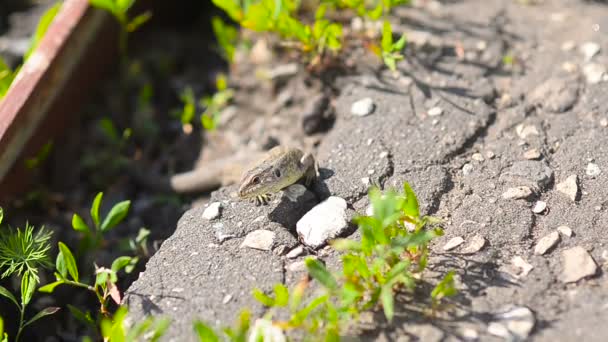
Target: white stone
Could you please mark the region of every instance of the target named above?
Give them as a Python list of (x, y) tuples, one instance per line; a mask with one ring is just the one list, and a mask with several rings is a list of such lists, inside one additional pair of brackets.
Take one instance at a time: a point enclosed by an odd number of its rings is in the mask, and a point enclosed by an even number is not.
[(247, 342), (255, 342), (259, 341), (270, 342), (287, 342), (287, 339), (282, 329), (278, 326), (274, 325), (272, 321), (267, 319), (257, 319), (254, 324), (250, 331)]
[(586, 168), (586, 173), (588, 176), (595, 177), (601, 174), (601, 170), (597, 164), (595, 163), (589, 163)]
[(202, 215), (203, 218), (209, 220), (213, 220), (219, 217), (221, 212), (222, 205), (221, 202), (213, 202), (205, 209)]
[(561, 225), (563, 226), (559, 226), (557, 229), (558, 232), (567, 237), (571, 237), (573, 234), (573, 232), (571, 228), (567, 226)]
[(518, 136), (522, 139), (526, 139), (528, 136), (532, 136), (533, 135), (538, 136), (539, 134), (538, 130), (537, 129), (534, 125), (528, 125), (520, 124), (516, 126), (516, 132)]
[(599, 53), (601, 49), (600, 45), (594, 42), (587, 42), (580, 45), (579, 50), (583, 55), (584, 59), (586, 62), (590, 61), (593, 57)]
[(599, 123), (601, 127), (608, 127), (608, 120), (607, 118), (603, 118), (601, 119), (600, 119)]
[(435, 116), (439, 116), (443, 114), (443, 109), (439, 107), (433, 107), (428, 110), (427, 114), (432, 117)]
[(302, 246), (299, 246), (293, 249), (289, 252), (286, 255), (287, 258), (292, 259), (297, 257), (303, 254), (304, 250)]
[(374, 112), (375, 106), (374, 100), (368, 97), (357, 101), (352, 104), (351, 109), (351, 114), (355, 116), (360, 116), (360, 117), (369, 115), (370, 114)]
[(488, 326), (488, 332), (493, 335), (501, 337), (507, 340), (512, 340), (521, 341), (526, 340), (534, 328), (535, 322), (535, 318), (533, 313), (529, 308), (525, 307), (510, 306), (505, 308), (499, 313), (494, 315), (494, 319)]
[(460, 236), (458, 236), (451, 239), (443, 246), (443, 250), (446, 251), (448, 251), (456, 248), (462, 244), (464, 243), (464, 239)]
[(508, 188), (502, 195), (503, 200), (504, 199), (524, 199), (532, 195), (532, 191), (529, 187), (525, 186), (520, 186), (518, 187)]
[(597, 266), (594, 260), (584, 248), (579, 246), (577, 246), (563, 251), (562, 254), (563, 262), (562, 281), (565, 283), (577, 282), (579, 280), (589, 276), (595, 275), (597, 271)]
[(604, 76), (607, 72), (606, 67), (601, 64), (595, 63), (590, 63), (583, 66), (582, 70), (586, 80), (590, 84), (596, 84), (601, 82), (604, 80)]
[(308, 212), (297, 222), (296, 227), (299, 236), (306, 245), (316, 248), (323, 246), (329, 240), (337, 237), (348, 228), (348, 224), (346, 212), (347, 204), (345, 200), (340, 197), (332, 196), (314, 207)]
[(522, 278), (526, 276), (531, 272), (534, 267), (526, 261), (520, 256), (516, 256), (511, 260), (511, 264), (520, 271), (516, 276), (518, 278)]
[(579, 192), (578, 183), (578, 179), (577, 175), (571, 175), (563, 181), (556, 185), (556, 190), (566, 195), (572, 202), (576, 201)]
[(495, 153), (491, 151), (487, 151), (486, 153), (486, 157), (489, 159), (493, 159), (495, 157)]
[(537, 214), (539, 214), (543, 213), (546, 209), (547, 205), (546, 202), (542, 201), (537, 201), (532, 209), (533, 212)]
[(465, 246), (461, 252), (463, 254), (473, 254), (479, 252), (485, 245), (487, 241), (484, 237), (478, 234), (476, 234), (470, 239), (469, 243)]
[(224, 305), (230, 302), (230, 300), (234, 297), (230, 294), (228, 294), (223, 298), (222, 302)]
[(559, 242), (560, 238), (559, 232), (555, 231), (545, 236), (538, 241), (534, 249), (534, 253), (538, 255), (543, 255), (549, 250), (555, 246), (555, 245)]
[(534, 148), (527, 151), (523, 155), (525, 159), (531, 160), (535, 160), (540, 158), (541, 156), (541, 154), (538, 149)]
[(473, 166), (469, 163), (465, 163), (462, 168), (463, 174), (465, 176), (470, 175), (473, 170)]
[(245, 238), (240, 247), (243, 248), (247, 247), (248, 248), (263, 250), (268, 251), (271, 249), (274, 243), (275, 233), (271, 231), (262, 229), (260, 230), (256, 230), (249, 233)]
[(484, 161), (484, 158), (482, 154), (480, 153), (474, 153), (471, 157), (471, 159), (476, 161), (480, 162)]

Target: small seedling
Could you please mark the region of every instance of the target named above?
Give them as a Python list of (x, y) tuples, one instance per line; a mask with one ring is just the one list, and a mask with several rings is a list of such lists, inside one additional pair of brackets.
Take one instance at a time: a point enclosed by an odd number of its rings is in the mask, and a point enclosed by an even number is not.
[(442, 300), (442, 299), (451, 297), (455, 296), (458, 292), (455, 286), (454, 275), (454, 271), (449, 271), (444, 277), (435, 287), (431, 293), (432, 307), (434, 309), (438, 308)]
[(396, 62), (403, 59), (403, 55), (401, 53), (405, 45), (406, 41), (405, 35), (402, 35), (399, 41), (393, 42), (393, 34), (390, 23), (386, 20), (383, 25), (381, 44), (382, 49), (381, 54), (382, 59), (387, 67), (392, 71), (396, 71)]
[[(18, 308), (20, 315), (18, 329), (14, 341), (18, 341), (25, 327), (46, 316), (58, 311), (59, 307), (48, 307), (40, 311), (28, 320), (25, 320), (26, 307), (30, 302), (40, 280), (38, 275), (39, 269), (51, 267), (48, 255), (50, 248), (49, 242), (51, 233), (41, 228), (34, 232), (34, 227), (27, 224), (24, 230), (18, 228), (15, 230), (4, 227), (0, 228), (0, 270), (2, 274), (0, 278), (5, 278), (14, 276), (20, 279), (20, 296), (19, 301), (6, 287), (0, 286), (0, 296), (7, 298)], [(7, 334), (0, 332), (0, 338), (7, 339)], [(0, 207), (0, 224), (3, 218), (3, 212)]]
[(113, 342), (131, 342), (143, 340), (154, 342), (159, 340), (165, 333), (170, 324), (170, 320), (166, 318), (147, 317), (142, 321), (138, 322), (131, 326), (127, 326), (126, 321), (128, 310), (126, 306), (121, 306), (116, 312), (112, 318), (104, 318), (101, 322), (101, 331), (104, 341)]
[(205, 97), (201, 100), (201, 104), (205, 109), (201, 117), (202, 126), (207, 130), (214, 130), (217, 126), (221, 111), (226, 107), (231, 100), (234, 94), (234, 91), (228, 87), (227, 80), (225, 75), (219, 75), (216, 80), (216, 92), (214, 95)]
[(221, 18), (216, 16), (212, 18), (212, 28), (214, 32), (217, 42), (219, 46), (221, 55), (228, 63), (232, 63), (234, 59), (234, 55), (236, 50), (236, 46), (238, 41), (238, 30), (233, 26), (224, 22)]

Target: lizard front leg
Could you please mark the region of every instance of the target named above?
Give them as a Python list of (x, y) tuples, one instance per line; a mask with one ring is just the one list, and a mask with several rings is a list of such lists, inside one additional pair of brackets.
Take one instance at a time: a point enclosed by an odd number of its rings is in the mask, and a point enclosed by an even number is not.
[(319, 176), (318, 165), (312, 154), (306, 152), (302, 157), (300, 161), (301, 167), (305, 170), (304, 177), (305, 181), (305, 185), (308, 186)]

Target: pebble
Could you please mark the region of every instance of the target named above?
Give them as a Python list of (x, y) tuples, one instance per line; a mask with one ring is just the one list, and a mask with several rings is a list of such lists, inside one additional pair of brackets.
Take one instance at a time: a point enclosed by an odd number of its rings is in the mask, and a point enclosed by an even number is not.
[(528, 136), (532, 136), (532, 135), (536, 136), (540, 135), (537, 129), (534, 125), (528, 125), (520, 124), (516, 126), (516, 132), (518, 136), (522, 139), (526, 139)]
[(532, 209), (533, 212), (537, 214), (540, 214), (546, 210), (547, 206), (546, 202), (542, 201), (537, 201)]
[(608, 119), (604, 118), (603, 118), (601, 119), (600, 119), (599, 123), (601, 127), (608, 127)]
[(271, 231), (262, 229), (260, 230), (256, 230), (247, 234), (244, 240), (240, 246), (242, 248), (246, 247), (249, 248), (267, 251), (271, 249), (274, 243), (275, 233)]
[(545, 236), (538, 241), (534, 249), (534, 253), (538, 255), (543, 255), (552, 248), (558, 243), (560, 239), (560, 234), (556, 231)]
[(236, 235), (228, 233), (223, 232), (224, 227), (224, 223), (217, 223), (212, 226), (215, 232), (215, 235), (219, 243), (221, 244), (225, 241), (236, 237)]
[(534, 267), (526, 261), (520, 256), (516, 256), (511, 260), (511, 264), (517, 269), (520, 271), (515, 275), (518, 278), (522, 278), (526, 276), (531, 272)]
[(286, 254), (286, 257), (290, 259), (293, 259), (303, 254), (304, 253), (304, 249), (302, 246), (298, 246)]
[(567, 237), (571, 237), (573, 234), (573, 232), (571, 228), (567, 226), (561, 225), (563, 226), (559, 226), (557, 229), (558, 232)]
[(469, 341), (473, 341), (478, 340), (479, 336), (479, 334), (475, 329), (469, 328), (460, 328), (459, 330), (460, 334), (464, 340)]
[(556, 185), (556, 189), (560, 192), (564, 194), (571, 200), (574, 202), (577, 198), (579, 193), (578, 183), (578, 179), (577, 175), (571, 175), (565, 180), (561, 182)]
[[(287, 269), (291, 272), (302, 272), (307, 271), (307, 266), (306, 268), (305, 260), (300, 260), (296, 261), (287, 266)], [(315, 258), (316, 260), (316, 257), (312, 257)]]
[(599, 53), (601, 49), (599, 44), (598, 44), (594, 42), (587, 42), (580, 45), (579, 50), (582, 53), (584, 57), (585, 62), (589, 62), (593, 57)]
[(486, 157), (489, 159), (493, 159), (495, 157), (495, 153), (491, 151), (487, 151), (486, 153)]
[(437, 116), (439, 116), (443, 114), (443, 109), (439, 107), (433, 107), (428, 110), (427, 114), (432, 117)]
[(534, 148), (527, 151), (523, 155), (525, 159), (530, 160), (535, 160), (540, 159), (541, 155), (540, 151), (538, 149)]
[(484, 237), (478, 234), (475, 234), (471, 239), (467, 245), (462, 249), (461, 253), (464, 254), (473, 254), (478, 252), (483, 249), (487, 241)]
[(504, 308), (498, 313), (493, 315), (494, 317), (492, 322), (488, 326), (488, 332), (493, 335), (509, 340), (521, 341), (526, 340), (532, 331), (535, 325), (535, 317), (533, 312), (529, 308), (522, 306), (515, 306), (511, 305)]
[(224, 305), (230, 302), (233, 297), (231, 294), (227, 294), (226, 297), (225, 295), (222, 301), (222, 305), (223, 303)]
[(586, 168), (586, 174), (589, 176), (593, 177), (597, 176), (601, 174), (601, 170), (597, 164), (595, 163), (589, 163)]
[(361, 182), (364, 184), (362, 185), (369, 186), (371, 181), (370, 178), (371, 177), (365, 177), (361, 178)]
[(475, 161), (482, 162), (485, 160), (482, 154), (480, 153), (474, 153), (471, 157), (471, 159)]
[(462, 170), (464, 176), (466, 176), (472, 173), (473, 169), (473, 166), (469, 163), (467, 163), (463, 165)]
[(502, 195), (503, 200), (504, 199), (523, 199), (527, 198), (533, 194), (532, 190), (529, 187), (525, 186), (520, 186), (518, 187), (508, 188)]
[(257, 341), (280, 342), (287, 342), (287, 338), (282, 329), (278, 325), (274, 325), (272, 321), (268, 319), (257, 319), (254, 324), (250, 331), (247, 341)]
[(324, 201), (314, 207), (299, 220), (296, 225), (296, 229), (300, 238), (307, 245), (316, 248), (323, 246), (327, 241), (336, 237), (343, 233), (348, 227), (347, 214), (346, 216), (347, 202), (341, 197), (331, 196)]
[(607, 72), (606, 67), (600, 64), (596, 63), (590, 63), (583, 66), (582, 70), (586, 80), (590, 84), (596, 84), (602, 82)]
[(209, 220), (213, 220), (219, 217), (221, 213), (221, 210), (222, 206), (221, 202), (213, 202), (205, 209), (202, 215), (203, 218)]
[(505, 182), (512, 186), (520, 186), (525, 185), (537, 189), (542, 189), (549, 185), (553, 179), (553, 170), (547, 166), (544, 162), (532, 160), (516, 161), (511, 167), (502, 172), (499, 178), (500, 182)]
[(451, 239), (443, 246), (443, 250), (446, 251), (448, 251), (456, 248), (462, 244), (463, 244), (465, 240), (460, 236), (458, 236)]
[(577, 281), (586, 277), (595, 275), (597, 271), (597, 266), (594, 260), (584, 248), (579, 246), (578, 246), (562, 251), (563, 263), (562, 281), (565, 283), (577, 282)]
[(373, 113), (375, 106), (374, 100), (368, 97), (357, 101), (352, 104), (351, 109), (351, 114), (355, 116), (360, 116), (358, 117), (366, 116)]
[(296, 63), (289, 63), (287, 64), (279, 65), (269, 71), (269, 78), (272, 79), (288, 78), (298, 73), (298, 64)]

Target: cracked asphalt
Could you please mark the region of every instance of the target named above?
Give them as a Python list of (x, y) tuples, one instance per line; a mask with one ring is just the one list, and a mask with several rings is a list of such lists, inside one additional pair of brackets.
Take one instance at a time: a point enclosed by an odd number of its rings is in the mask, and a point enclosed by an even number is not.
[[(341, 77), (341, 92), (335, 103), (336, 121), (331, 131), (321, 140), (317, 157), (321, 167), (321, 180), (298, 203), (282, 197), (263, 208), (233, 198), (234, 187), (223, 188), (212, 195), (211, 202), (223, 202), (220, 219), (202, 219), (203, 207), (193, 208), (182, 217), (173, 236), (166, 240), (125, 295), (132, 319), (140, 319), (146, 314), (162, 314), (173, 318), (167, 340), (194, 340), (191, 321), (196, 318), (220, 325), (231, 324), (241, 308), (248, 307), (258, 316), (264, 311), (249, 295), (254, 286), (268, 291), (276, 281), (291, 284), (297, 280), (296, 259), (287, 259), (283, 254), (299, 245), (294, 223), (317, 202), (331, 195), (347, 199), (350, 217), (368, 207), (366, 195), (369, 184), (400, 188), (404, 180), (410, 183), (418, 195), (423, 212), (443, 218), (446, 235), (433, 242), (429, 278), (451, 269), (456, 271), (460, 294), (454, 299), (451, 311), (436, 319), (414, 318), (405, 305), (390, 325), (376, 315), (373, 326), (362, 335), (365, 340), (433, 341), (475, 339), (486, 341), (503, 340), (488, 328), (504, 308), (512, 305), (531, 309), (534, 327), (526, 338), (535, 341), (605, 341), (608, 329), (608, 282), (604, 274), (608, 257), (608, 187), (608, 72), (596, 83), (591, 69), (608, 66), (608, 6), (602, 3), (574, 0), (549, 0), (526, 6), (514, 0), (445, 1), (438, 9), (420, 8), (398, 10), (393, 24), (411, 37), (406, 58), (399, 63), (400, 76), (396, 78), (386, 72)], [(585, 249), (597, 267), (596, 272), (575, 282), (564, 283), (564, 250), (579, 246)], [(240, 247), (246, 233), (263, 228), (276, 233), (272, 249), (266, 251)], [(571, 236), (563, 235), (543, 256), (533, 253), (539, 240), (564, 225), (574, 231)], [(351, 115), (352, 103), (368, 96), (376, 105), (373, 114), (361, 117)], [(577, 178), (575, 202), (556, 186), (574, 174)], [(504, 194), (515, 187), (527, 187), (531, 193), (521, 198), (506, 198)], [(483, 238), (484, 247), (472, 253), (462, 253), (475, 236)], [(600, 51), (589, 58), (580, 47), (589, 41), (599, 45)], [(325, 248), (317, 256), (334, 266), (338, 256)], [(458, 236), (465, 242), (446, 252), (444, 245)], [(532, 267), (524, 275), (516, 259)], [(503, 66), (504, 56), (512, 56), (514, 61)], [(440, 115), (430, 115), (435, 107), (442, 109)]]

